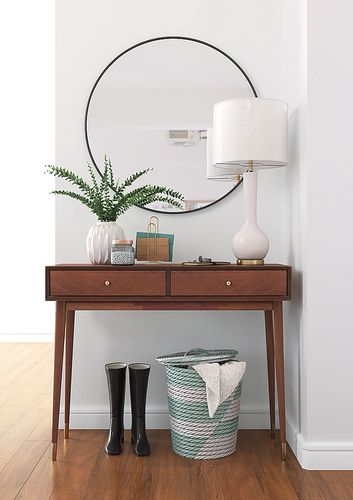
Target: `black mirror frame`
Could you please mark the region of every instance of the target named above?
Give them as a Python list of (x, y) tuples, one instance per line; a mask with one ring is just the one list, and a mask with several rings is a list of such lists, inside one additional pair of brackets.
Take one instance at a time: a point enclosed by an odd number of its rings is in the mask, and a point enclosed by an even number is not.
[[(89, 155), (98, 174), (102, 177), (102, 173), (95, 161), (90, 146), (88, 136), (88, 119), (89, 107), (95, 90), (101, 79), (107, 71), (116, 61), (127, 53), (138, 47), (152, 42), (164, 40), (185, 40), (199, 43), (217, 51), (229, 60), (238, 68), (245, 78), (249, 85), (255, 97), (257, 97), (257, 94), (253, 84), (248, 76), (241, 66), (230, 56), (222, 50), (207, 42), (195, 38), (180, 36), (163, 36), (142, 41), (130, 47), (122, 52), (117, 56), (105, 67), (96, 80), (89, 95), (86, 107), (84, 123), (86, 145), (88, 150)], [(174, 215), (187, 214), (205, 209), (210, 207), (221, 201), (233, 192), (241, 184), (242, 180), (221, 197), (209, 204), (202, 207), (186, 211), (174, 212), (167, 212), (137, 205), (138, 207), (151, 212), (163, 214)]]

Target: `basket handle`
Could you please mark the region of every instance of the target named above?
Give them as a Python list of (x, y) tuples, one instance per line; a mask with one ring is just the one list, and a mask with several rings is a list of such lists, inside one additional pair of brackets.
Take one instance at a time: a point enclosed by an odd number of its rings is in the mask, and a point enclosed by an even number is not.
[(185, 356), (189, 354), (197, 354), (195, 355), (209, 354), (209, 351), (205, 349), (199, 348), (191, 348), (193, 349), (189, 349), (186, 353), (185, 351), (184, 357)]

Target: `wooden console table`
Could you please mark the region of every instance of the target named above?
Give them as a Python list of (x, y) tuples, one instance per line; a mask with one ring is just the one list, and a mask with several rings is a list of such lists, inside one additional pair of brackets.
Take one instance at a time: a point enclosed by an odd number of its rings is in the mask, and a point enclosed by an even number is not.
[(52, 459), (56, 461), (61, 385), (64, 348), (65, 342), (65, 438), (69, 437), (70, 402), (75, 311), (84, 310), (264, 310), (266, 337), (271, 437), (275, 438), (275, 366), (277, 385), (280, 431), (281, 453), (282, 461), (286, 458), (283, 330), (282, 301), (290, 299), (291, 289), (291, 267), (282, 265), (245, 266), (231, 265), (196, 267), (174, 264), (138, 264), (133, 266), (87, 265), (59, 265), (46, 267), (46, 300), (56, 301), (54, 374), (52, 429)]

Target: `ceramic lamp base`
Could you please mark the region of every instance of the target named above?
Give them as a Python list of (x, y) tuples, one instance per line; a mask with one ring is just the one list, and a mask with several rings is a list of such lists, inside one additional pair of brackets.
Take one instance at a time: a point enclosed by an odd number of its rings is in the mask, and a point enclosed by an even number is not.
[(263, 265), (264, 259), (268, 252), (269, 246), (269, 239), (257, 224), (257, 175), (255, 171), (250, 171), (243, 174), (244, 181), (245, 221), (242, 227), (233, 238), (233, 252), (237, 259), (238, 264), (249, 265)]

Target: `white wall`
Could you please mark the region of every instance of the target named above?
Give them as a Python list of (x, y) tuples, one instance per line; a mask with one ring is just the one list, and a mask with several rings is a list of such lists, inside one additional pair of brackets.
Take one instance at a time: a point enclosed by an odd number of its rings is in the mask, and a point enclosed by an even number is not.
[(283, 32), (283, 42), (282, 49), (287, 56), (284, 65), (284, 85), (290, 105), (289, 122), (289, 164), (285, 171), (285, 187), (289, 214), (288, 225), (290, 229), (288, 256), (288, 264), (292, 266), (292, 300), (285, 305), (285, 365), (286, 387), (287, 436), (292, 449), (296, 452), (296, 436), (300, 429), (300, 407), (298, 403), (300, 399), (300, 361), (304, 358), (300, 356), (300, 347), (302, 343), (303, 328), (302, 321), (302, 287), (304, 259), (302, 253), (302, 243), (303, 221), (306, 213), (305, 202), (305, 176), (303, 172), (303, 158), (305, 150), (305, 122), (307, 101), (306, 88), (306, 0), (293, 1), (285, 0), (283, 4), (284, 13), (282, 26)]
[(50, 339), (53, 329), (53, 305), (44, 301), (44, 265), (54, 260), (54, 200), (48, 192), (53, 189), (54, 181), (44, 174), (44, 165), (54, 161), (54, 0), (34, 0), (30, 2), (21, 0), (16, 2), (8, 2), (3, 6), (0, 21), (0, 35), (2, 75), (0, 81), (1, 179), (0, 211), (1, 215), (0, 259), (1, 265), (1, 288), (0, 341)]
[[(284, 23), (289, 24), (289, 15), (293, 2), (252, 0), (193, 1), (183, 0), (173, 4), (160, 0), (136, 3), (90, 0), (60, 0), (57, 4), (56, 162), (84, 174), (88, 155), (84, 141), (83, 125), (85, 106), (92, 84), (105, 65), (121, 51), (139, 41), (161, 35), (185, 35), (208, 41), (229, 53), (247, 72), (260, 96), (279, 98), (288, 101), (291, 115), (295, 110), (298, 100), (297, 91), (291, 80), (296, 71), (288, 68), (288, 63), (297, 53), (300, 33), (292, 29), (290, 44)], [(242, 422), (244, 426), (265, 427), (268, 422), (267, 410), (268, 406), (264, 326), (262, 312), (146, 312), (94, 313), (78, 313), (73, 380), (73, 422), (80, 427), (106, 424), (108, 407), (104, 368), (106, 362), (115, 360), (152, 362), (152, 369), (148, 401), (151, 426), (166, 424), (166, 395), (163, 369), (153, 361), (157, 355), (196, 346), (213, 347), (234, 346), (240, 350), (240, 358), (248, 362), (242, 401)], [(195, 214), (160, 216), (161, 230), (175, 232), (175, 260), (179, 261), (203, 254), (222, 259), (232, 259), (231, 238), (243, 221), (243, 195), (241, 187), (224, 201), (211, 208)], [(270, 238), (269, 262), (292, 262), (289, 175), (284, 169), (259, 173), (259, 223)], [(96, 220), (85, 208), (68, 199), (58, 199), (56, 221), (56, 262), (87, 262), (84, 242), (88, 229)], [(298, 344), (295, 340), (286, 354), (289, 365), (287, 384), (288, 412), (294, 428), (299, 428), (298, 393)], [(134, 238), (136, 231), (145, 229), (150, 214), (136, 207), (120, 218), (127, 237)], [(295, 134), (297, 123), (292, 119), (291, 133)], [(297, 23), (297, 11), (293, 17)]]
[(353, 176), (351, 162), (353, 100), (351, 94), (353, 83), (353, 68), (350, 51), (353, 41), (351, 22), (353, 15), (353, 3), (348, 0), (339, 1), (339, 9), (333, 10), (331, 1), (311, 0), (308, 4), (307, 33), (307, 114), (306, 135), (307, 145), (305, 154), (306, 212), (303, 217), (304, 287), (304, 326), (302, 344), (301, 433), (298, 437), (298, 455), (302, 464), (308, 468), (353, 468), (353, 400), (352, 396), (353, 376), (351, 356), (353, 349), (352, 306), (352, 291), (351, 286), (353, 278), (352, 251)]

